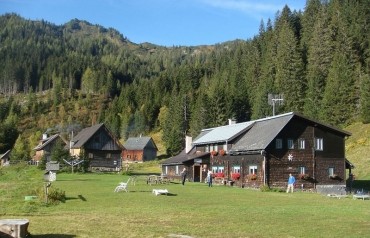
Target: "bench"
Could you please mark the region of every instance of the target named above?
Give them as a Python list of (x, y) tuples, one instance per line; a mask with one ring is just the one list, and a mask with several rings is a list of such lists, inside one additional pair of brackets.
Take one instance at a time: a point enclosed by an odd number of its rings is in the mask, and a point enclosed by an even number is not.
[(168, 194), (168, 190), (166, 189), (153, 189), (152, 193), (156, 195), (157, 196), (163, 194), (169, 195)]
[(370, 195), (363, 194), (359, 194), (357, 195), (353, 195), (353, 199), (360, 199), (365, 200), (366, 199), (370, 199)]

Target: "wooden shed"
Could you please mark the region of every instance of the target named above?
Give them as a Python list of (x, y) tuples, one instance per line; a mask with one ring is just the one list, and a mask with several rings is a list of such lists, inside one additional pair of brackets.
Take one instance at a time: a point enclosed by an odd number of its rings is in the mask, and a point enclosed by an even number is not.
[(157, 147), (155, 143), (151, 137), (130, 137), (123, 146), (124, 148), (122, 154), (122, 159), (128, 162), (144, 162), (154, 160), (157, 156), (157, 151), (158, 151)]

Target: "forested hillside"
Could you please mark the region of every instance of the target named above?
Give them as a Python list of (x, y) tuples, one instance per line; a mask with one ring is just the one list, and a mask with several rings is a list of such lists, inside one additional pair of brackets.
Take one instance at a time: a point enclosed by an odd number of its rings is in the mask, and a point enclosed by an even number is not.
[(123, 140), (129, 137), (160, 130), (167, 154), (175, 154), (182, 149), (184, 134), (197, 135), (201, 128), (224, 125), (230, 117), (240, 122), (272, 115), (272, 107), (268, 102), (268, 94), (283, 94), (285, 104), (276, 106), (276, 113), (295, 111), (330, 124), (343, 127), (355, 121), (370, 122), (370, 11), (368, 0), (354, 1), (333, 0), (329, 1), (309, 0), (304, 12), (293, 12), (287, 7), (283, 8), (276, 18), (260, 24), (260, 30), (253, 39), (232, 41), (210, 46), (175, 47), (163, 47), (151, 44), (135, 44), (115, 30), (75, 19), (61, 26), (43, 21), (31, 21), (14, 14), (7, 14), (0, 17), (0, 154), (14, 146), (12, 157), (28, 159), (42, 132), (48, 129), (59, 131), (68, 139), (72, 130), (76, 132), (83, 127), (100, 122), (106, 123), (113, 133)]

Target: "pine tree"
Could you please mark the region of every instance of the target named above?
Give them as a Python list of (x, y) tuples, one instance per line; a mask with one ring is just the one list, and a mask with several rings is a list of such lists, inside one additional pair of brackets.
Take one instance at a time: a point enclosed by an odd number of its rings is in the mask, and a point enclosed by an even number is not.
[(298, 45), (298, 41), (295, 37), (294, 33), (289, 24), (283, 24), (278, 34), (278, 44), (276, 60), (276, 75), (275, 82), (278, 92), (284, 95), (284, 106), (285, 110), (292, 111), (300, 111), (302, 110), (304, 95), (304, 89), (305, 83), (302, 76), (303, 72), (303, 65), (301, 56)]
[(312, 118), (317, 118), (321, 110), (322, 98), (324, 93), (326, 81), (331, 62), (333, 57), (334, 45), (331, 39), (332, 35), (331, 31), (329, 27), (329, 17), (326, 8), (322, 8), (320, 14), (320, 18), (316, 21), (311, 39), (308, 43), (309, 47), (308, 51), (307, 68), (307, 90), (305, 100), (304, 110), (304, 114)]

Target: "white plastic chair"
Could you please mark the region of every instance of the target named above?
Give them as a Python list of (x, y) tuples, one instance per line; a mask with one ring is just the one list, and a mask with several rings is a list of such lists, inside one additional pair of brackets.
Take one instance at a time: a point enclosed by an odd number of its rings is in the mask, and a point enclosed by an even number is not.
[(114, 192), (118, 192), (124, 190), (122, 191), (128, 192), (127, 188), (131, 178), (130, 178), (126, 181), (128, 182), (120, 182), (118, 186), (115, 188)]

